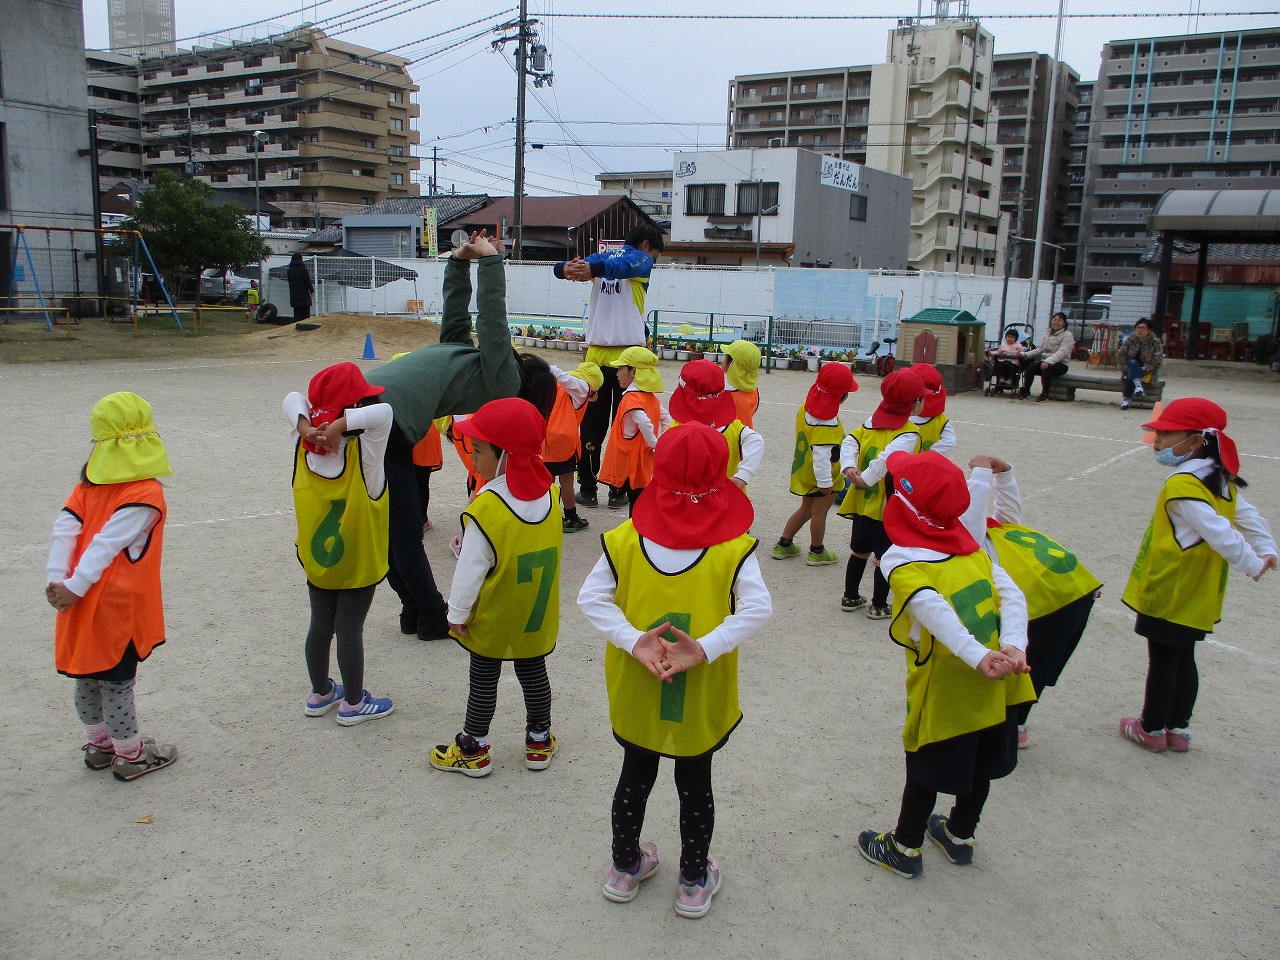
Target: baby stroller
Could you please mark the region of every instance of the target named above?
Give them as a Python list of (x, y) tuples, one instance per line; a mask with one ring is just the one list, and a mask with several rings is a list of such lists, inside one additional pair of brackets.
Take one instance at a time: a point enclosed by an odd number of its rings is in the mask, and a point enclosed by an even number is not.
[[(999, 343), (989, 345), (983, 365), (985, 383), (984, 396), (998, 396), (1007, 391), (1016, 396), (1018, 391), (1021, 366), (1019, 362), (1006, 359), (996, 359), (996, 353)], [(1015, 324), (1007, 325), (1004, 332), (1005, 336), (1011, 329), (1025, 335), (1020, 338), (1023, 346), (1029, 349), (1034, 346), (1032, 339), (1032, 327), (1028, 324)]]

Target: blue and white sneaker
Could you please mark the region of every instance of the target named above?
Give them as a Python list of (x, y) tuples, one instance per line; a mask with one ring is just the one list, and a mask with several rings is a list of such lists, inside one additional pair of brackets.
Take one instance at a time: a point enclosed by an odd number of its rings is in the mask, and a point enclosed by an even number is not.
[(343, 699), (345, 692), (342, 684), (337, 684), (330, 678), (330, 691), (326, 694), (309, 693), (304, 710), (305, 715), (309, 717), (318, 717), (327, 714)]
[(393, 712), (394, 707), (390, 698), (375, 698), (365, 689), (362, 693), (362, 701), (354, 706), (343, 702), (339, 707), (336, 720), (339, 725), (349, 726), (388, 715)]

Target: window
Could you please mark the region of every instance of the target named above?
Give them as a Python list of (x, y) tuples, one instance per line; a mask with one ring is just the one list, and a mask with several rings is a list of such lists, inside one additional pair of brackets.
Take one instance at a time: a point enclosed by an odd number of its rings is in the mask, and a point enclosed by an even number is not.
[(791, 90), (792, 94), (803, 94), (807, 93), (807, 84), (801, 82), (797, 82), (792, 84)]
[[(750, 215), (773, 216), (777, 215), (779, 198), (779, 182), (747, 182), (737, 184), (736, 201), (736, 214), (741, 215)], [(763, 210), (760, 200), (763, 187)]]
[(404, 175), (400, 173), (393, 173), (390, 177), (391, 184), (395, 186), (404, 186)]
[(370, 121), (374, 120), (374, 114), (369, 111), (360, 111), (359, 115), (361, 119)]
[(688, 188), (686, 194), (686, 215), (695, 216), (720, 215), (724, 214), (725, 184), (691, 184)]
[(246, 83), (244, 92), (246, 96), (258, 96), (262, 95), (263, 89), (262, 84), (262, 80), (258, 78), (250, 78)]
[(770, 85), (768, 95), (771, 96), (781, 96), (784, 92), (782, 85)]
[(404, 99), (403, 92), (394, 90), (389, 92), (389, 102), (396, 104), (403, 103)]
[(390, 118), (390, 129), (396, 131), (404, 131), (404, 121), (400, 118)]
[(403, 146), (399, 145), (391, 145), (389, 149), (389, 154), (393, 157), (403, 157), (405, 154), (405, 150)]
[(868, 198), (864, 196), (856, 194), (851, 194), (849, 217), (851, 220), (862, 221), (867, 221)]
[(365, 148), (370, 150), (374, 149), (375, 145), (374, 141), (370, 139), (361, 139), (361, 146)]
[(0, 209), (8, 209), (7, 181), (7, 159), (5, 139), (5, 124), (0, 123)]
[(816, 92), (818, 96), (827, 97), (831, 96), (834, 92), (835, 83), (829, 81), (819, 81), (816, 85)]

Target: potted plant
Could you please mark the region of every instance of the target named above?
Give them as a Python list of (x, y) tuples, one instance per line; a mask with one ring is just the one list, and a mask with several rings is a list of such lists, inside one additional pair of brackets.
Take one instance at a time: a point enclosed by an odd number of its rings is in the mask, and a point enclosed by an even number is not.
[(675, 359), (680, 362), (686, 362), (691, 359), (691, 344), (687, 342), (683, 342), (678, 344), (675, 354)]
[(821, 362), (821, 351), (815, 348), (803, 348), (800, 352), (803, 358), (808, 371), (817, 373), (820, 368)]
[(676, 359), (677, 351), (674, 344), (665, 340), (661, 340), (658, 345), (659, 355), (662, 360), (672, 360)]
[(699, 342), (694, 342), (690, 344), (690, 352), (689, 359), (693, 360), (704, 359), (704, 345)]

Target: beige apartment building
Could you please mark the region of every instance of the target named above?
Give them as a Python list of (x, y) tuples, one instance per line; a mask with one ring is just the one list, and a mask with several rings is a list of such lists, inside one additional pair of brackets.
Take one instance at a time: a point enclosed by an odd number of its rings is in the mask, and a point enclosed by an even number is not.
[(911, 178), (913, 185), (909, 265), (931, 271), (998, 274), (1002, 241), (999, 205), (1000, 155), (989, 106), (994, 50), (993, 38), (975, 19), (942, 17), (905, 19), (889, 33), (886, 63), (735, 77), (728, 95), (728, 147), (801, 147)]
[(218, 188), (258, 189), (261, 200), (284, 210), (282, 227), (309, 227), (390, 197), (416, 196), (421, 191), (410, 178), (420, 165), (412, 150), (420, 138), (413, 125), (421, 110), (413, 98), (420, 90), (408, 75), (408, 60), (329, 38), (316, 29), (302, 28), (270, 39), (180, 52), (112, 70), (99, 61), (97, 87), (105, 90), (107, 75), (137, 70), (144, 172), (167, 168), (185, 176), (195, 176)]

